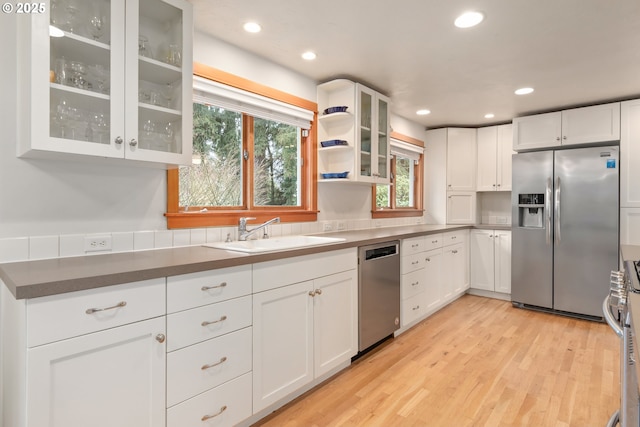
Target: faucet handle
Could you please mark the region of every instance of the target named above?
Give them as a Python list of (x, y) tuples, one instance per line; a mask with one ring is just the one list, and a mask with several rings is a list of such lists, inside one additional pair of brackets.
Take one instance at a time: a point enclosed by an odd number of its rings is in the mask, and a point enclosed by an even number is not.
[(246, 225), (247, 221), (251, 220), (255, 220), (257, 218), (253, 217), (240, 217), (239, 219), (239, 223), (242, 225)]

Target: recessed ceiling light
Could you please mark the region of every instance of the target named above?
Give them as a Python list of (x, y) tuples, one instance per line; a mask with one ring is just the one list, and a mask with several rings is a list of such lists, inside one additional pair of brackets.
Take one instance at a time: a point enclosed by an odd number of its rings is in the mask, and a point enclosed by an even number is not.
[(317, 57), (315, 53), (311, 51), (307, 51), (302, 54), (302, 58), (306, 60), (313, 60)]
[(427, 109), (421, 109), (415, 112), (417, 113), (415, 114), (420, 115), (427, 115), (431, 113), (431, 111)]
[(484, 117), (488, 119), (494, 118), (496, 116), (492, 113), (487, 113), (489, 114), (485, 114)]
[(534, 92), (534, 89), (529, 87), (523, 87), (525, 88), (520, 88), (515, 91), (515, 94), (518, 95), (525, 95)]
[(470, 11), (462, 14), (454, 21), (454, 25), (459, 28), (467, 28), (475, 26), (484, 20), (484, 16), (481, 12)]
[(258, 23), (252, 22), (246, 22), (243, 27), (245, 31), (252, 33), (257, 33), (261, 31), (261, 27)]

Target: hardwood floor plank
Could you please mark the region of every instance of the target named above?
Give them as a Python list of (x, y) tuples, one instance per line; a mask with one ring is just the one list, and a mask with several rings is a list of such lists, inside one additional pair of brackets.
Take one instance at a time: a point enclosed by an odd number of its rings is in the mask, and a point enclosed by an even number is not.
[(387, 341), (342, 372), (259, 422), (259, 426), (401, 426), (560, 426), (601, 427), (619, 406), (619, 340), (606, 324), (515, 308), (508, 302), (466, 295), (395, 339)]

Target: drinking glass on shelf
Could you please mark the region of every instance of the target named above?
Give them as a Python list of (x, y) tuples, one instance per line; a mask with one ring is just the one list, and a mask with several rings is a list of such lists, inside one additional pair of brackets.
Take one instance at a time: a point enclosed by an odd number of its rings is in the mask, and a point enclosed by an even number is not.
[(102, 144), (109, 144), (109, 128), (108, 121), (104, 114), (100, 113), (94, 113), (92, 118), (94, 125), (94, 142)]
[(104, 11), (103, 3), (100, 1), (92, 1), (89, 12), (88, 29), (94, 40), (99, 40), (104, 33), (104, 29), (106, 25), (106, 17)]
[(180, 48), (179, 48), (178, 44), (169, 44), (168, 50), (167, 53), (166, 62), (171, 65), (173, 65), (180, 68), (182, 60)]
[(108, 86), (109, 78), (109, 71), (102, 65), (97, 64), (87, 67), (89, 74), (90, 78), (96, 85), (92, 88), (100, 93), (107, 94), (109, 93), (109, 84)]
[(172, 122), (168, 122), (165, 127), (163, 137), (166, 144), (166, 151), (171, 151), (175, 141), (175, 127)]
[(62, 57), (56, 59), (54, 64), (55, 82), (59, 84), (67, 84), (67, 63), (66, 58)]
[(147, 37), (143, 35), (139, 35), (139, 56), (144, 57), (153, 58), (152, 50), (149, 44), (148, 38)]
[(66, 28), (68, 32), (73, 33), (77, 33), (78, 27), (77, 29), (77, 24), (78, 14), (80, 7), (80, 0), (64, 0), (63, 5), (64, 3), (64, 9), (67, 15), (66, 24)]

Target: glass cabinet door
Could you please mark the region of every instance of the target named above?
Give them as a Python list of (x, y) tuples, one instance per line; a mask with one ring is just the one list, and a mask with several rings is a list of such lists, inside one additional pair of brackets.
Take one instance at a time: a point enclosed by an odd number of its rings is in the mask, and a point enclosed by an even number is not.
[(377, 109), (378, 120), (377, 133), (378, 137), (377, 162), (377, 177), (384, 179), (388, 179), (389, 152), (388, 154), (389, 147), (388, 124), (388, 101), (378, 98), (378, 111)]
[(184, 60), (186, 32), (184, 10), (175, 1), (139, 0), (135, 12), (138, 17), (137, 23), (128, 23), (128, 33), (136, 35), (127, 40), (128, 57), (138, 66), (136, 75), (128, 75), (127, 86), (127, 95), (130, 101), (127, 105), (138, 106), (127, 119), (127, 129), (128, 141), (137, 140), (137, 147), (129, 144), (130, 158), (154, 158), (154, 153), (166, 153), (183, 154), (183, 115), (192, 109), (183, 110), (183, 106), (191, 106), (191, 100), (185, 97), (184, 78), (186, 72), (191, 83), (191, 68), (190, 55)]
[(373, 107), (374, 107), (373, 96), (371, 93), (361, 90), (359, 94), (360, 129), (359, 136), (360, 164), (360, 169), (359, 173), (361, 177), (372, 177), (372, 145), (371, 141), (372, 133)]
[(123, 81), (123, 59), (116, 57), (122, 50), (123, 37), (113, 34), (117, 25), (123, 26), (124, 7), (121, 2), (105, 0), (84, 1), (80, 0), (52, 0), (50, 6), (49, 23), (61, 32), (50, 32), (48, 58), (49, 64), (49, 96), (48, 139), (60, 151), (108, 156), (120, 156), (113, 148), (116, 133), (122, 133), (122, 122), (113, 116), (122, 110)]

